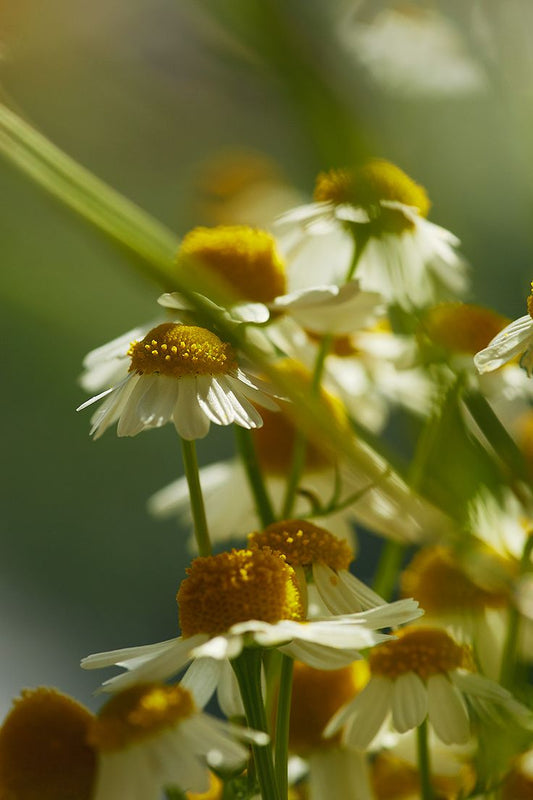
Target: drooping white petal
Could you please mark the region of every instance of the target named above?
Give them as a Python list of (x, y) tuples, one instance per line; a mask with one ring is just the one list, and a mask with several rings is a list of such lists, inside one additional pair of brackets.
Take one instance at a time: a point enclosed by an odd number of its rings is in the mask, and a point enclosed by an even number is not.
[(525, 350), (530, 346), (533, 336), (533, 319), (528, 315), (524, 315), (511, 323), (496, 335), (486, 347), (474, 356), (474, 363), (480, 373), (488, 372), (497, 369)]
[(139, 433), (146, 426), (142, 417), (142, 401), (145, 394), (151, 391), (158, 377), (157, 375), (140, 375), (124, 406), (119, 418), (117, 428), (117, 434), (119, 437), (126, 436), (133, 436)]
[(197, 380), (198, 402), (201, 408), (206, 415), (212, 422), (223, 426), (231, 424), (234, 419), (234, 412), (231, 404), (227, 398), (226, 392), (217, 379), (213, 376), (199, 376)]
[(210, 421), (198, 404), (197, 396), (196, 377), (184, 377), (179, 380), (179, 392), (173, 415), (173, 421), (179, 435), (186, 440), (192, 440), (204, 438), (208, 433), (210, 426)]
[(428, 714), (430, 723), (439, 739), (446, 744), (464, 744), (470, 739), (470, 724), (466, 705), (459, 690), (445, 675), (438, 674), (430, 677), (427, 682), (428, 696)]
[(363, 755), (346, 748), (328, 746), (314, 751), (309, 755), (309, 787), (311, 800), (333, 800), (333, 798), (350, 798), (350, 800), (373, 800), (374, 795), (371, 790), (367, 766)]
[(391, 702), (394, 727), (401, 733), (419, 726), (426, 717), (428, 707), (427, 690), (419, 676), (413, 672), (408, 672), (399, 676), (393, 683), (393, 690)]
[(359, 651), (354, 649), (340, 649), (311, 642), (294, 641), (290, 643), (279, 647), (280, 651), (294, 659), (302, 662), (316, 669), (327, 670), (333, 670), (342, 668), (361, 658)]
[(193, 661), (187, 669), (180, 682), (181, 686), (191, 692), (195, 703), (197, 707), (202, 708), (207, 704), (213, 695), (220, 680), (223, 662), (207, 658), (201, 658)]
[(379, 676), (374, 676), (360, 694), (346, 707), (335, 714), (326, 728), (325, 735), (331, 735), (346, 723), (343, 739), (346, 744), (363, 750), (367, 748), (377, 734), (389, 713), (393, 686), (390, 679)]

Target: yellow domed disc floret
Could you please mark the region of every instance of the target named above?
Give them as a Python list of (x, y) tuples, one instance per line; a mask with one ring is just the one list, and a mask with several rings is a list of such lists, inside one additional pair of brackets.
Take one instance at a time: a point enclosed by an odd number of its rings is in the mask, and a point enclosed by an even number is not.
[(349, 204), (367, 209), (374, 208), (384, 201), (392, 201), (417, 209), (420, 216), (426, 217), (430, 207), (430, 202), (424, 188), (416, 183), (398, 167), (383, 159), (372, 159), (354, 170), (336, 169), (320, 173), (317, 179), (314, 194), (315, 202), (330, 202), (336, 204)]
[(457, 644), (445, 631), (434, 628), (422, 628), (404, 629), (398, 632), (398, 639), (388, 642), (373, 649), (370, 654), (369, 661), (372, 674), (384, 676), (393, 680), (406, 673), (413, 672), (424, 680), (434, 675), (470, 665), (468, 651), (463, 647)]
[(360, 692), (368, 681), (370, 673), (366, 661), (362, 660), (340, 669), (330, 670), (316, 669), (300, 662), (295, 662), (294, 669), (290, 719), (289, 743), (290, 751), (303, 756), (312, 750), (336, 745), (341, 738), (342, 732), (325, 740), (322, 735), (327, 723), (338, 709)]
[(292, 519), (273, 523), (261, 532), (255, 532), (249, 535), (248, 540), (250, 546), (263, 547), (268, 547), (283, 554), (290, 565), (294, 567), (298, 566), (307, 567), (314, 563), (325, 564), (334, 570), (347, 570), (353, 558), (353, 553), (347, 542), (338, 538), (326, 530), (306, 520)]
[(485, 308), (475, 305), (456, 302), (439, 304), (431, 309), (425, 314), (422, 325), (425, 332), (435, 344), (453, 353), (461, 353), (473, 355), (485, 348), (494, 337), (508, 324), (509, 320), (504, 316)]
[[(298, 407), (297, 399), (300, 394), (303, 398), (311, 391), (312, 375), (302, 364), (287, 358), (277, 362), (276, 367), (282, 374), (290, 378), (296, 401), (292, 404), (279, 402), (281, 413), (262, 410), (263, 427), (252, 431), (256, 453), (262, 468), (266, 474), (286, 476), (291, 466), (297, 427), (292, 420), (294, 409)], [(304, 469), (308, 471), (320, 471), (331, 467), (334, 462), (333, 455), (325, 451), (323, 440), (320, 447), (317, 440), (317, 446), (311, 441), (306, 442)], [(321, 389), (320, 398), (330, 416), (334, 418), (340, 427), (345, 427), (349, 433), (349, 423), (341, 402), (327, 391)]]
[(486, 590), (475, 584), (461, 568), (454, 557), (453, 552), (443, 546), (435, 546), (419, 551), (402, 575), (402, 596), (416, 598), (426, 613), (443, 614), (481, 611), (485, 608), (500, 608), (508, 606), (508, 598), (506, 593)]
[(237, 368), (235, 353), (231, 345), (220, 340), (215, 334), (204, 328), (172, 323), (162, 323), (148, 332), (144, 339), (131, 344), (128, 354), (131, 358), (130, 370), (140, 374), (158, 374), (178, 378), (187, 376), (228, 374)]
[(197, 260), (207, 269), (228, 283), (233, 293), (244, 300), (267, 303), (286, 293), (286, 278), (284, 264), (276, 249), (275, 240), (268, 232), (242, 225), (243, 226), (218, 226), (213, 228), (199, 227), (192, 230), (183, 239), (178, 254), (178, 266), (186, 266), (189, 261)]
[(163, 730), (192, 715), (196, 710), (191, 694), (185, 689), (178, 685), (169, 686), (161, 684), (139, 684), (114, 695), (103, 707), (94, 721), (89, 732), (88, 740), (99, 752), (111, 752), (123, 749), (153, 736)]
[(213, 556), (196, 558), (187, 570), (188, 576), (182, 583), (177, 595), (182, 633), (186, 638), (200, 632), (214, 635), (226, 632), (232, 625), (249, 620), (258, 620), (273, 624), (283, 620), (302, 620), (303, 610), (294, 570), (286, 562), (284, 557), (265, 548), (261, 550), (255, 549), (234, 550)]
[(52, 689), (40, 688), (33, 690), (25, 690), (15, 701), (0, 730), (0, 799), (5, 800), (90, 800), (96, 768), (96, 758), (94, 750), (87, 744), (86, 736), (94, 716), (88, 710), (71, 698)]

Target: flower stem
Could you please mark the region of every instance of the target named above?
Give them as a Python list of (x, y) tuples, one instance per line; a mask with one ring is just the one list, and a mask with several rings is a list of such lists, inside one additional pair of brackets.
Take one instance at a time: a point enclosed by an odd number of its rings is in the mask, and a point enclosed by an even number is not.
[[(514, 602), (511, 602), (508, 612), (507, 633), (503, 649), (500, 673), (500, 684), (505, 688), (512, 688), (515, 680), (517, 656), (518, 637), (520, 625), (520, 613)], [(519, 574), (521, 575), (529, 569), (530, 558), (533, 547), (533, 534), (530, 533), (525, 544), (520, 563), (520, 567)]]
[(252, 438), (250, 431), (240, 426), (236, 425), (234, 427), (238, 449), (246, 472), (249, 484), (253, 494), (258, 515), (261, 521), (262, 526), (265, 527), (275, 521), (275, 515), (270, 498), (267, 491), (260, 466), (258, 462)]
[[(243, 650), (241, 654), (231, 662), (238, 682), (248, 725), (255, 730), (267, 732), (268, 729), (261, 688), (261, 674), (262, 652), (261, 648), (249, 648)], [(252, 744), (252, 750), (259, 784), (263, 800), (281, 800), (276, 779), (271, 747)]]
[(431, 780), (430, 764), (428, 743), (427, 726), (427, 719), (421, 723), (417, 730), (417, 746), (418, 762), (420, 785), (420, 796), (421, 800), (434, 800), (434, 795)]
[(277, 710), (275, 741), (275, 770), (281, 799), (287, 797), (288, 789), (288, 758), (289, 730), (293, 674), (293, 659), (283, 654), (282, 657)]
[(185, 473), (189, 490), (191, 509), (194, 525), (194, 532), (200, 556), (207, 556), (211, 555), (212, 551), (199, 475), (198, 465), (196, 451), (195, 442), (181, 438), (182, 454)]
[[(287, 482), (281, 517), (286, 520), (291, 516), (301, 475), (304, 470), (307, 445), (305, 437), (301, 431), (297, 430), (295, 436), (291, 467)], [(332, 336), (326, 333), (323, 337), (318, 350), (311, 380), (311, 395), (318, 396), (320, 389), (320, 385), (326, 358), (332, 343)]]

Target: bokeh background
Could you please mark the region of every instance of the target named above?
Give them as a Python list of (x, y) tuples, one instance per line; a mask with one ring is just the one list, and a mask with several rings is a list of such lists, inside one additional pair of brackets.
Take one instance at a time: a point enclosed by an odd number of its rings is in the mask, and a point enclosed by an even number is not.
[[(0, 80), (2, 99), (65, 151), (182, 236), (191, 226), (232, 220), (262, 224), (290, 206), (309, 199), (316, 172), (375, 154), (393, 160), (427, 188), (433, 203), (431, 219), (458, 234), (472, 269), (472, 300), (493, 306), (511, 317), (522, 316), (533, 270), (533, 51), (530, 46), (533, 12), (530, 0), (443, 0), (439, 2), (393, 2), (336, 0), (93, 0), (89, 5), (78, 0), (21, 0), (0, 5)], [(175, 594), (188, 560), (185, 535), (173, 522), (156, 522), (146, 514), (145, 498), (181, 473), (179, 445), (170, 428), (119, 441), (110, 431), (97, 444), (88, 439), (89, 415), (73, 412), (85, 396), (76, 381), (85, 352), (151, 317), (160, 288), (143, 277), (133, 259), (42, 192), (6, 162), (0, 162), (2, 267), (0, 324), (2, 331), (2, 510), (0, 610), (0, 713), (23, 686), (55, 685), (88, 703), (100, 676), (78, 670), (79, 657), (102, 649), (157, 641), (177, 633)], [(232, 452), (231, 431), (216, 429), (199, 447), (202, 464)]]

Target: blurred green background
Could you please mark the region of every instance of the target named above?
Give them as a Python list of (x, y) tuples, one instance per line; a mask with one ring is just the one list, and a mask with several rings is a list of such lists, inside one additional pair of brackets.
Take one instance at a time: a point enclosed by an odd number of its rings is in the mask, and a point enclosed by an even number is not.
[[(317, 171), (375, 154), (396, 162), (427, 188), (433, 203), (431, 219), (458, 234), (472, 269), (472, 299), (492, 305), (512, 317), (523, 315), (531, 278), (533, 189), (533, 68), (527, 34), (533, 23), (529, 1), (395, 3), (310, 0), (127, 0), (94, 0), (90, 5), (70, 0), (22, 0), (2, 4), (0, 15), (0, 64), (2, 99), (60, 147), (181, 235), (196, 224), (212, 224), (226, 214), (239, 189), (220, 177), (229, 154), (265, 184), (281, 189), (272, 199), (272, 210), (283, 211), (283, 198), (309, 198)], [(90, 412), (74, 414), (85, 395), (76, 383), (85, 352), (151, 317), (160, 288), (143, 278), (136, 262), (2, 161), (2, 273), (3, 409), (2, 542), (0, 704), (3, 712), (23, 686), (55, 685), (87, 702), (100, 677), (77, 669), (79, 658), (93, 651), (166, 639), (177, 632), (175, 594), (188, 560), (184, 535), (172, 522), (156, 523), (145, 512), (145, 498), (181, 473), (179, 443), (170, 427), (120, 441), (110, 431), (96, 444), (88, 438)], [(199, 449), (203, 464), (232, 451), (231, 431), (216, 428)], [(441, 13), (457, 37), (450, 57), (424, 24)], [(415, 32), (392, 31), (397, 53), (379, 43), (380, 30), (403, 15)], [(242, 194), (242, 221), (256, 222), (254, 206)], [(461, 63), (468, 79), (451, 80)]]

